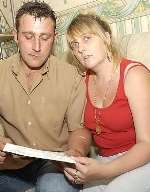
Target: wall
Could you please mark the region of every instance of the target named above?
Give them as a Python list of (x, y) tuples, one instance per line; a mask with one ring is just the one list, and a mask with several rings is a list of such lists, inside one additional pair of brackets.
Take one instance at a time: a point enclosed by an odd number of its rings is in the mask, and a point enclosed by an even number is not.
[[(14, 24), (14, 17), (16, 13), (16, 11), (23, 3), (24, 2), (28, 2), (28, 0), (0, 0), (0, 7), (10, 27), (11, 25), (11, 28)], [(72, 8), (75, 7), (81, 6), (86, 4), (90, 2), (94, 2), (91, 0), (54, 0), (43, 0), (47, 3), (52, 7), (55, 12), (59, 13), (59, 12), (67, 10)]]
[[(53, 7), (53, 8), (55, 12), (59, 12), (75, 7), (80, 6), (84, 4), (86, 4), (90, 2), (92, 2), (92, 0), (54, 0), (56, 1), (52, 0), (43, 0), (47, 3), (52, 7)], [(14, 3), (15, 5), (15, 9), (19, 9), (17, 8), (23, 3), (21, 2), (26, 2), (29, 0), (18, 0), (20, 1), (12, 0), (16, 3)]]
[[(58, 37), (55, 43), (55, 53), (59, 56), (64, 55), (64, 52), (67, 52), (67, 46), (65, 37), (65, 33), (68, 26), (70, 22), (74, 16), (81, 12), (85, 13), (88, 12), (93, 12), (107, 20), (110, 24), (115, 38), (125, 34), (136, 33), (146, 31), (150, 31), (150, 0), (54, 0), (45, 0), (45, 2), (49, 3), (56, 12), (58, 17), (57, 21), (57, 25)], [(3, 31), (9, 31), (12, 26), (13, 28), (14, 22), (14, 17), (15, 13), (19, 6), (23, 3), (23, 0), (0, 0), (0, 6), (1, 10), (0, 15), (0, 24), (1, 26), (0, 31), (3, 27)], [(29, 0), (24, 0), (25, 2)]]
[(66, 50), (67, 52), (67, 47), (65, 37), (65, 32), (67, 27), (74, 16), (81, 12), (85, 13), (90, 12), (95, 13), (100, 16), (102, 17), (110, 23), (113, 34), (116, 38), (118, 38), (123, 35), (128, 34), (143, 32), (150, 31), (150, 0), (98, 0), (100, 1), (96, 1), (90, 2), (81, 6), (78, 6), (58, 13), (58, 27), (59, 37), (56, 43), (56, 54), (59, 55), (63, 55)]

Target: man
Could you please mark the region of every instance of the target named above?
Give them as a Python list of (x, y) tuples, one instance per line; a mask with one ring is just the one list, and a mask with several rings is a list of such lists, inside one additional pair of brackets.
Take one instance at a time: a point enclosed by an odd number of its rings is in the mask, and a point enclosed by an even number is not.
[(18, 11), (16, 17), (16, 31), (14, 35), (16, 41), (19, 49), (19, 53), (2, 62), (0, 66), (0, 108), (1, 124), (4, 126), (5, 136), (0, 138), (0, 192), (23, 192), (33, 187), (38, 192), (74, 192), (79, 191), (79, 186), (74, 183), (69, 183), (62, 172), (55, 166), (53, 162), (41, 159), (23, 158), (2, 152), (4, 146), (7, 142), (43, 150), (56, 151), (67, 151), (67, 153), (76, 156), (83, 156), (87, 155), (90, 143), (90, 136), (86, 129), (82, 128), (82, 115), (84, 107), (85, 97), (85, 90), (83, 78), (72, 65), (67, 64), (55, 58), (51, 53), (55, 36), (56, 19), (53, 11), (46, 3), (34, 2), (26, 2)]

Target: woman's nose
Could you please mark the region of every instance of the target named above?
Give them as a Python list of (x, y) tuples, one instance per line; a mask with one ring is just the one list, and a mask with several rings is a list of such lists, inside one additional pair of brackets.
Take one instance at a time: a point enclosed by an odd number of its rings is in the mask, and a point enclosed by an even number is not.
[(83, 43), (79, 43), (78, 47), (78, 51), (81, 52), (83, 52), (85, 49), (86, 48), (84, 44)]

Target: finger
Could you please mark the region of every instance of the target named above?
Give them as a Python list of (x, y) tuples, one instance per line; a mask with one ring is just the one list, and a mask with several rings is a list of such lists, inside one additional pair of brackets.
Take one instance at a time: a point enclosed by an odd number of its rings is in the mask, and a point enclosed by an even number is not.
[(81, 178), (83, 179), (85, 177), (85, 173), (86, 173), (88, 169), (88, 165), (84, 165), (79, 163), (76, 163), (76, 169), (77, 169), (79, 173), (78, 174), (80, 177)]
[(70, 175), (73, 177), (75, 175), (76, 171), (76, 169), (66, 167), (64, 170)]
[(74, 177), (68, 173), (68, 172), (64, 170), (64, 173), (66, 177), (67, 177), (70, 182), (74, 183)]
[(76, 184), (80, 184), (85, 183), (82, 181), (84, 181), (82, 177), (80, 172), (77, 170), (76, 171), (74, 175), (74, 183)]
[(2, 151), (0, 151), (0, 156), (5, 157), (6, 155), (6, 153)]
[(0, 157), (0, 164), (3, 164), (6, 158), (7, 157)]
[(4, 148), (6, 144), (7, 143), (12, 143), (12, 140), (8, 138), (0, 136), (0, 150), (2, 151)]
[(74, 183), (77, 184), (84, 184), (85, 183), (84, 180), (83, 180), (79, 178), (75, 179), (74, 178)]
[(80, 171), (78, 170), (77, 169), (74, 175), (75, 180), (77, 178), (81, 179), (82, 177), (82, 175)]
[(89, 163), (89, 158), (87, 157), (73, 157), (73, 158), (76, 162), (76, 164), (80, 163), (78, 164), (88, 165)]
[(66, 171), (64, 171), (64, 173), (66, 176), (72, 183), (77, 184), (81, 184), (86, 183), (84, 181), (84, 177), (83, 179), (79, 171), (77, 170), (73, 170), (75, 171), (71, 173), (71, 174)]
[(12, 140), (11, 139), (6, 137), (0, 136), (0, 142), (5, 144), (8, 143), (12, 143)]
[(0, 151), (3, 151), (5, 144), (2, 142), (0, 142)]
[(2, 152), (0, 152), (0, 164), (3, 164), (6, 158), (6, 153)]

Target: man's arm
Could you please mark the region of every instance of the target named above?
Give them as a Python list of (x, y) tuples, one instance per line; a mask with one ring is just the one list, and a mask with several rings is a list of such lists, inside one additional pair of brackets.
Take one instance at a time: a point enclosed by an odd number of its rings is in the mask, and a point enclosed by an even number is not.
[(85, 128), (80, 128), (82, 129), (73, 130), (75, 131), (70, 132), (69, 136), (68, 147), (68, 151), (66, 153), (70, 155), (77, 156), (87, 156), (89, 152), (91, 144), (92, 139), (91, 134), (89, 130)]
[(89, 130), (85, 128), (84, 127), (84, 113), (86, 101), (86, 88), (85, 81), (84, 77), (79, 74), (78, 71), (76, 71), (74, 84), (73, 87), (71, 94), (70, 100), (67, 111), (66, 116), (69, 134), (68, 143), (68, 149), (67, 153), (74, 156), (87, 156), (88, 153), (90, 148), (91, 142), (91, 134)]

